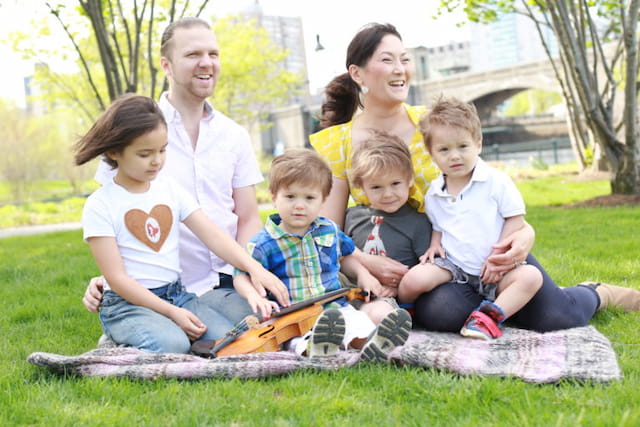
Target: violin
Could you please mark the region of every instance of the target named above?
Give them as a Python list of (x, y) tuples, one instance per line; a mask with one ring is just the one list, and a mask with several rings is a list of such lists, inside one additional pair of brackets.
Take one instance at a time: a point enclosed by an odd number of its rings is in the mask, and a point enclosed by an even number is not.
[(343, 288), (299, 302), (273, 313), (272, 317), (262, 323), (256, 315), (248, 316), (238, 323), (219, 340), (201, 340), (194, 342), (191, 348), (191, 352), (199, 356), (213, 358), (220, 356), (225, 356), (258, 352), (270, 352), (280, 350), (282, 344), (293, 338), (303, 335), (313, 328), (316, 320), (323, 311), (323, 304), (346, 295), (347, 300), (364, 299), (369, 293), (358, 288)]

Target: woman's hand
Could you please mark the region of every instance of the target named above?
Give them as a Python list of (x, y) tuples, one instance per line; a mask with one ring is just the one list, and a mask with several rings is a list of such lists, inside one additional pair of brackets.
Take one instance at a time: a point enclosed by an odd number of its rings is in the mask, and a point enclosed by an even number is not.
[(81, 301), (89, 312), (97, 313), (100, 307), (102, 300), (103, 296), (104, 284), (104, 277), (102, 276), (91, 278), (84, 295)]
[(535, 234), (532, 227), (527, 224), (527, 226), (502, 239), (492, 246), (493, 250), (491, 254), (487, 259), (485, 264), (487, 273), (505, 273), (511, 270), (524, 261), (533, 245)]
[(361, 262), (373, 276), (377, 278), (381, 285), (389, 287), (397, 288), (402, 278), (407, 272), (409, 270), (408, 266), (385, 256), (365, 254), (361, 252), (359, 259)]
[(503, 278), (505, 273), (501, 271), (497, 271), (494, 265), (485, 262), (482, 266), (480, 272), (480, 278), (482, 282), (487, 284), (492, 283), (499, 283)]

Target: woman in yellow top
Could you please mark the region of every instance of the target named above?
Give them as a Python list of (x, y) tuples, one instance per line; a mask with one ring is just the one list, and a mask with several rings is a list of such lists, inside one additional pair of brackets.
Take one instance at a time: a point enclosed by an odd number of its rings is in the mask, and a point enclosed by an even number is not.
[[(431, 182), (439, 172), (425, 148), (418, 126), (418, 121), (425, 108), (408, 106), (405, 102), (408, 96), (412, 67), (400, 35), (393, 25), (372, 23), (362, 28), (351, 41), (347, 50), (346, 65), (348, 72), (334, 78), (325, 89), (326, 100), (322, 107), (321, 125), (325, 128), (310, 137), (311, 144), (329, 164), (333, 173), (333, 187), (321, 214), (344, 226), (345, 212), (350, 195), (357, 204), (369, 204), (366, 196), (359, 190), (349, 185), (350, 179), (351, 156), (353, 149), (377, 130), (397, 135), (409, 146), (415, 171), (415, 182), (410, 192), (410, 204), (420, 211), (424, 211), (424, 196)], [(497, 253), (488, 259), (494, 272), (507, 272), (524, 260), (540, 269), (544, 279), (543, 287), (528, 304), (511, 318), (512, 322), (524, 328), (546, 331), (585, 325), (597, 310), (613, 303), (628, 309), (640, 310), (640, 291), (603, 284), (585, 284), (567, 288), (558, 287), (529, 252), (534, 242), (534, 229), (528, 226), (498, 243)], [(427, 329), (458, 332), (468, 316), (481, 301), (482, 297), (465, 286), (451, 282), (422, 295), (415, 303), (415, 321)], [(388, 258), (359, 252), (360, 261), (386, 286), (396, 287), (408, 267)]]

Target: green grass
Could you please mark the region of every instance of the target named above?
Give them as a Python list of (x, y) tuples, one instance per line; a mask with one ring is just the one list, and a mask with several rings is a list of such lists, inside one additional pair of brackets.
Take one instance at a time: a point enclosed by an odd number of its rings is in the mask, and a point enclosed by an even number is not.
[[(462, 377), (449, 373), (412, 367), (360, 366), (335, 372), (302, 371), (283, 377), (258, 380), (149, 381), (103, 378), (81, 378), (57, 374), (26, 363), (26, 356), (37, 350), (73, 356), (93, 348), (101, 332), (97, 316), (87, 312), (79, 302), (88, 280), (97, 270), (79, 231), (0, 239), (0, 329), (2, 337), (0, 341), (0, 425), (128, 425), (177, 426), (208, 425), (336, 425), (421, 425), (630, 426), (640, 425), (640, 335), (640, 313), (599, 312), (591, 323), (611, 340), (625, 378), (611, 384), (585, 384), (567, 380), (553, 385), (531, 385), (518, 380), (489, 377)], [(576, 192), (590, 198), (595, 184), (540, 180), (520, 183), (529, 211), (527, 217), (538, 233), (534, 252), (558, 283), (569, 285), (588, 278), (640, 288), (640, 265), (638, 207), (564, 209), (543, 207), (553, 202), (572, 201)]]
[[(29, 199), (41, 201), (32, 201), (20, 204), (10, 204), (11, 195), (8, 183), (0, 181), (0, 229), (14, 227), (80, 221), (84, 197), (72, 197), (72, 189), (68, 181), (58, 180), (37, 182), (32, 186), (35, 190)], [(497, 162), (495, 166), (504, 170), (516, 180), (529, 206), (554, 205), (573, 202), (609, 193), (611, 189), (607, 180), (592, 181), (577, 180), (577, 165), (573, 163), (553, 165), (547, 170), (539, 170), (528, 168), (513, 168)], [(268, 184), (266, 180), (256, 186), (256, 193), (259, 203), (269, 205), (271, 200), (268, 189)], [(260, 168), (263, 174), (267, 177), (271, 156), (264, 156), (259, 159)], [(81, 184), (86, 192), (94, 191), (98, 184), (91, 180)], [(62, 199), (62, 201), (46, 201), (51, 199)]]
[(580, 181), (575, 179), (576, 177), (572, 175), (564, 175), (562, 176), (555, 176), (538, 179), (531, 179), (517, 182), (517, 185), (523, 196), (526, 202), (527, 206), (554, 206), (571, 203), (611, 193), (609, 181), (601, 180)]
[[(28, 194), (25, 195), (26, 202), (40, 201), (50, 199), (61, 199), (77, 195), (68, 180), (43, 180), (33, 182), (28, 185)], [(0, 181), (0, 204), (5, 204), (14, 202), (13, 196), (9, 183), (5, 181)], [(98, 185), (95, 181), (89, 180), (81, 184), (79, 191), (81, 194), (90, 192), (96, 189)]]

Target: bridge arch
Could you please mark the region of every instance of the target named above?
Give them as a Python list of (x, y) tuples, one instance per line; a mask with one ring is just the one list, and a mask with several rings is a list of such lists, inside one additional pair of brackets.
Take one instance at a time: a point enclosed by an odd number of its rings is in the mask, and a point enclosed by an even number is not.
[(414, 83), (415, 90), (414, 99), (415, 103), (426, 105), (430, 105), (436, 97), (442, 94), (446, 96), (452, 96), (467, 102), (474, 102), (478, 110), (481, 119), (488, 119), (497, 106), (519, 92), (530, 89), (539, 89), (559, 92), (561, 90), (549, 61), (538, 61), (505, 68), (480, 72), (470, 72), (457, 74), (434, 80), (427, 80)]

